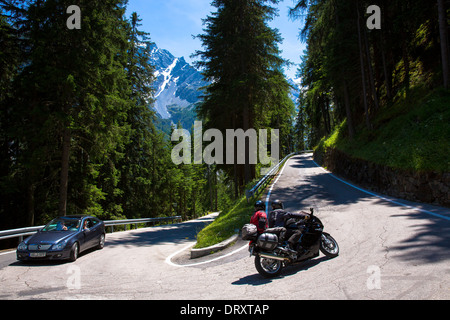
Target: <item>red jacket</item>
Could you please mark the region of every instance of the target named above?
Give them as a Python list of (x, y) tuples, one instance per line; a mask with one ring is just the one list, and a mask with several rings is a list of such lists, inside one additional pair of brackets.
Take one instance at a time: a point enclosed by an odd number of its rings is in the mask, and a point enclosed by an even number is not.
[(255, 225), (257, 228), (258, 229), (258, 233), (262, 233), (268, 226), (267, 216), (265, 212), (263, 211), (257, 211), (251, 218), (250, 223)]

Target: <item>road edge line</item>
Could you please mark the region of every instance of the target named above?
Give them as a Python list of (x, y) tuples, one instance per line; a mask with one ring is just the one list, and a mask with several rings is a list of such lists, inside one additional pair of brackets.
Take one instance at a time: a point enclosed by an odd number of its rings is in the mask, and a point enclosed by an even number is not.
[(201, 265), (211, 263), (225, 258), (241, 251), (248, 247), (248, 243), (244, 246), (225, 255), (205, 261), (201, 262), (183, 265), (176, 264), (172, 262), (172, 258), (186, 250), (187, 250), (195, 245), (195, 243), (191, 244), (190, 244), (182, 249), (172, 254), (165, 259), (165, 263), (172, 266), (180, 268), (185, 267), (189, 267)]
[(439, 214), (423, 209), (413, 206), (405, 204), (400, 202), (369, 191), (356, 186), (338, 177), (318, 164), (313, 160), (311, 161), (319, 168), (335, 179), (347, 185), (360, 191), (388, 202), (396, 204), (406, 208), (416, 210), (429, 215), (450, 221), (450, 217), (449, 217)]

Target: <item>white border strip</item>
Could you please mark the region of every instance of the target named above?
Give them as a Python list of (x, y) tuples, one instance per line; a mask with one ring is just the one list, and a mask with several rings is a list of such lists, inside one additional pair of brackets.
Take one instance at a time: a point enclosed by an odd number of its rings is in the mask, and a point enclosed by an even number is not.
[(227, 257), (232, 255), (245, 249), (248, 248), (248, 244), (234, 251), (222, 256), (209, 260), (197, 263), (190, 264), (184, 265), (179, 265), (172, 262), (172, 258), (184, 251), (194, 246), (196, 244), (194, 243), (174, 253), (173, 254), (166, 258), (165, 262), (170, 265), (176, 267), (189, 267), (201, 265), (211, 263), (215, 261), (220, 260)]
[(14, 253), (17, 251), (15, 250), (10, 250), (12, 251), (8, 251), (1, 253), (0, 252), (0, 256), (6, 255), (9, 254)]
[(393, 203), (400, 206), (419, 211), (423, 213), (427, 214), (450, 221), (450, 217), (449, 217), (442, 215), (426, 210), (416, 207), (405, 204), (379, 195), (358, 187), (350, 183), (339, 178), (318, 164), (313, 160), (312, 160), (314, 164), (325, 172), (332, 177), (337, 180), (343, 183), (360, 191), (383, 200), (386, 201)]
[(271, 195), (272, 192), (274, 188), (281, 176), (282, 176), (285, 169), (288, 163), (291, 159), (292, 157), (287, 160), (286, 161), (281, 171), (278, 175), (278, 176), (270, 188), (266, 198), (266, 213), (268, 216), (269, 207), (269, 203)]

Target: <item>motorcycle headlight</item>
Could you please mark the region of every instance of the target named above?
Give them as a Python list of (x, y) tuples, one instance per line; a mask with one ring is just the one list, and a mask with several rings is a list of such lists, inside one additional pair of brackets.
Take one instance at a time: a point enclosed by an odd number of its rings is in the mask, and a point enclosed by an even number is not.
[(21, 251), (26, 251), (28, 249), (28, 245), (24, 242), (21, 242), (18, 247), (18, 250)]
[(60, 251), (64, 249), (67, 243), (67, 241), (62, 241), (52, 246), (52, 250), (55, 251)]

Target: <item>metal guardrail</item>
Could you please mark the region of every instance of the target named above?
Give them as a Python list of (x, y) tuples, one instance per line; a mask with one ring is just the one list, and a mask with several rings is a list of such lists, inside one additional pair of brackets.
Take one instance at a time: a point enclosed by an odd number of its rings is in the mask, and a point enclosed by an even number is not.
[(176, 216), (172, 217), (152, 218), (135, 219), (123, 220), (116, 220), (104, 221), (105, 225), (105, 227), (111, 227), (111, 231), (114, 232), (114, 226), (120, 225), (124, 225), (126, 231), (126, 226), (129, 225), (135, 225), (135, 229), (137, 229), (137, 224), (148, 223), (146, 224), (152, 223), (154, 224), (158, 222), (165, 221), (172, 221), (176, 220), (180, 220), (183, 218), (180, 216)]
[(287, 156), (281, 161), (268, 173), (251, 189), (247, 191), (246, 190), (246, 195), (247, 201), (253, 197), (262, 186), (264, 186), (267, 181), (277, 173), (282, 164), (284, 164), (286, 160), (296, 154), (294, 153), (291, 154)]
[(41, 229), (45, 227), (43, 226), (35, 226), (37, 227), (32, 227), (16, 229), (8, 230), (4, 231), (0, 231), (0, 240), (4, 240), (19, 237), (21, 242), (23, 239), (23, 237), (31, 235), (35, 233)]
[[(152, 218), (137, 219), (121, 220), (114, 220), (104, 221), (106, 227), (111, 227), (111, 231), (114, 232), (114, 226), (118, 226), (121, 225), (125, 226), (125, 230), (127, 230), (127, 225), (135, 225), (136, 230), (138, 224), (147, 223), (147, 224), (152, 223), (154, 224), (158, 222), (165, 221), (172, 221), (177, 220), (181, 220), (181, 216), (176, 216), (172, 217)], [(37, 227), (32, 227), (0, 231), (0, 240), (4, 240), (14, 238), (19, 238), (21, 243), (24, 237), (32, 235), (46, 226), (35, 226)]]
[(297, 153), (292, 153), (287, 156), (281, 161), (267, 174), (251, 189), (247, 191), (246, 192), (246, 197), (248, 202), (258, 191), (261, 187), (265, 185), (267, 181), (278, 173), (279, 170), (284, 163), (293, 156), (299, 154), (314, 152), (312, 151), (308, 150)]

